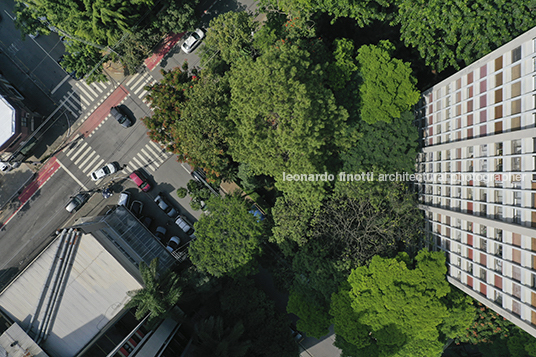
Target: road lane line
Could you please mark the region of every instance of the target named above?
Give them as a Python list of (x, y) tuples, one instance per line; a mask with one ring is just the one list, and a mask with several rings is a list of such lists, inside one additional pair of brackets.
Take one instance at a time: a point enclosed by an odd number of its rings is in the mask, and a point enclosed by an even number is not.
[(63, 169), (72, 177), (74, 181), (80, 185), (84, 191), (88, 191), (87, 187), (70, 171), (56, 158), (56, 160), (62, 169)]
[[(87, 142), (84, 142), (78, 150), (75, 151), (77, 152), (73, 155), (75, 156), (70, 157), (70, 160), (73, 161), (87, 145)], [(74, 152), (75, 152), (73, 149), (66, 154), (68, 157)]]
[(53, 94), (71, 77), (68, 75), (66, 75), (62, 81), (52, 90), (50, 94), (52, 95)]

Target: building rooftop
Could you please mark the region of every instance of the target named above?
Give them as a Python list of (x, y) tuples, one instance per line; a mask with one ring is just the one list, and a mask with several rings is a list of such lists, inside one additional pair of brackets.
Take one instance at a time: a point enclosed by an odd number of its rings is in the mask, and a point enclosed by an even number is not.
[[(66, 242), (59, 236), (42, 252), (40, 256), (11, 283), (0, 295), (0, 306), (6, 314), (27, 331), (32, 324), (31, 335), (47, 353), (53, 356), (74, 356), (121, 311), (128, 300), (127, 292), (141, 288), (141, 284), (90, 234), (77, 234), (74, 241)], [(43, 315), (49, 300), (44, 293), (44, 285), (52, 286), (56, 278), (51, 272), (58, 269), (64, 259), (56, 259), (58, 253), (71, 249), (73, 258), (66, 258), (73, 266), (66, 266), (65, 275), (65, 283), (60, 290), (58, 296), (52, 298), (51, 301), (57, 300), (56, 309), (52, 314), (47, 333), (44, 337), (32, 336), (45, 319)]]
[(0, 96), (0, 147), (10, 139), (15, 133), (16, 129), (15, 124), (16, 126), (16, 112), (15, 110), (4, 97)]

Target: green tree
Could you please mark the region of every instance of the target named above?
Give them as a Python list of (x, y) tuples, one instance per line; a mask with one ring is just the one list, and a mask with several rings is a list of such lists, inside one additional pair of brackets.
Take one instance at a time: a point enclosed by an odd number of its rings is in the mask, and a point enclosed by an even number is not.
[(346, 124), (348, 116), (344, 108), (337, 106), (332, 92), (324, 86), (327, 74), (324, 66), (313, 62), (309, 52), (295, 45), (280, 43), (254, 61), (246, 60), (236, 63), (231, 72), (231, 110), (229, 116), (236, 126), (230, 138), (230, 151), (235, 161), (249, 163), (256, 174), (263, 174), (274, 177), (276, 181), (276, 187), (285, 193), (314, 205), (318, 205), (330, 183), (325, 181), (299, 182), (284, 180), (283, 173), (298, 174), (322, 174), (335, 164), (338, 151), (350, 145), (352, 136)]
[(158, 258), (154, 258), (148, 267), (142, 260), (139, 265), (139, 269), (144, 283), (144, 287), (127, 293), (132, 299), (124, 306), (128, 309), (137, 307), (135, 314), (136, 319), (141, 320), (147, 313), (151, 314), (149, 319), (159, 318), (169, 311), (176, 303), (180, 297), (181, 293), (181, 288), (179, 285), (179, 278), (174, 272), (169, 271), (162, 276), (158, 276), (157, 270), (158, 266)]
[(455, 340), (456, 344), (465, 343), (470, 343), (477, 346), (481, 353), (486, 356), (496, 357), (508, 355), (512, 357), (517, 357), (536, 356), (536, 339), (497, 313), (478, 302), (475, 302), (476, 308), (473, 312), (469, 327), (464, 331), (457, 334)]
[(163, 145), (167, 151), (178, 153), (176, 147), (175, 140), (172, 129), (176, 123), (180, 120), (181, 116), (179, 105), (185, 100), (185, 90), (189, 87), (191, 80), (186, 67), (186, 71), (182, 71), (178, 68), (168, 71), (162, 70), (163, 79), (151, 86), (144, 87), (148, 91), (147, 98), (153, 111), (153, 115), (141, 119), (148, 129), (147, 133), (150, 139)]
[(413, 125), (414, 117), (413, 113), (406, 111), (401, 114), (400, 118), (393, 118), (390, 124), (386, 125), (382, 121), (371, 124), (361, 121), (356, 124), (358, 129), (362, 136), (350, 149), (341, 154), (341, 158), (343, 162), (343, 171), (349, 173), (357, 173), (373, 171), (377, 173), (384, 172), (390, 173), (401, 172), (413, 172), (415, 168), (415, 162), (417, 154), (418, 140), (419, 136), (417, 127)]
[(295, 314), (300, 318), (297, 323), (298, 330), (302, 331), (309, 336), (319, 339), (329, 333), (330, 320), (331, 320), (329, 313), (329, 305), (325, 306), (324, 301), (320, 302), (315, 299), (309, 294), (303, 294), (293, 289), (290, 293), (286, 312)]
[(347, 82), (351, 80), (352, 74), (358, 70), (354, 54), (355, 51), (353, 41), (344, 38), (334, 40), (335, 49), (333, 53), (335, 61), (331, 63), (330, 68), (331, 75), (329, 77), (333, 90), (341, 90), (346, 86)]
[(14, 22), (15, 26), (21, 33), (22, 39), (25, 40), (27, 35), (34, 34), (38, 32), (42, 34), (49, 34), (50, 32), (45, 23), (38, 18), (43, 16), (36, 11), (36, 10), (29, 7), (20, 2), (16, 1), (14, 5), (14, 12), (16, 15)]
[(416, 82), (415, 78), (411, 74), (411, 69), (409, 63), (405, 63), (401, 60), (392, 58), (390, 54), (395, 48), (389, 41), (380, 41), (378, 46), (370, 45), (366, 45), (359, 48), (358, 53), (357, 60), (359, 64), (359, 69), (363, 82), (360, 88), (361, 119), (370, 124), (380, 121), (391, 123), (394, 118), (399, 118), (404, 111), (408, 111), (418, 100), (420, 95), (415, 86)]
[(439, 71), (449, 66), (453, 66), (458, 69), (463, 64), (467, 65), (480, 58), (536, 25), (536, 19), (533, 14), (536, 3), (532, 1), (517, 0), (511, 1), (479, 0), (446, 2), (438, 0), (427, 1), (421, 0), (401, 0), (397, 2), (398, 16), (393, 23), (401, 25), (401, 38), (407, 46), (416, 47), (428, 65)]
[(252, 342), (248, 352), (248, 356), (267, 357), (294, 357), (298, 355), (298, 347), (291, 337), (290, 331), (288, 327), (288, 319), (286, 315), (276, 312), (274, 302), (261, 290), (256, 287), (253, 279), (241, 279), (237, 280), (231, 280), (226, 283), (219, 299), (221, 306), (221, 312), (227, 322), (243, 321), (245, 332), (243, 338)]
[(212, 356), (217, 357), (225, 357), (232, 356), (241, 357), (246, 355), (252, 342), (241, 340), (245, 330), (244, 326), (241, 321), (230, 327), (225, 327), (223, 318), (220, 316), (211, 316), (205, 320), (196, 324), (195, 330), (196, 334), (193, 342), (195, 346), (194, 355), (200, 357)]
[(195, 7), (199, 2), (199, 0), (186, 1), (184, 0), (180, 1), (172, 0), (168, 0), (165, 9), (159, 13), (158, 19), (155, 22), (154, 26), (157, 26), (162, 34), (173, 33), (179, 33), (194, 29), (197, 22), (199, 20), (195, 13)]
[(206, 203), (209, 214), (201, 217), (199, 221), (195, 223), (196, 235), (197, 239), (190, 244), (189, 252), (191, 261), (201, 270), (205, 271), (216, 277), (228, 275), (233, 277), (247, 275), (256, 269), (255, 256), (259, 254), (261, 250), (260, 244), (265, 238), (265, 229), (262, 223), (257, 222), (256, 218), (249, 211), (249, 205), (240, 195), (229, 195), (224, 198), (213, 196)]
[(98, 65), (102, 58), (102, 54), (95, 47), (78, 42), (69, 42), (66, 46), (67, 53), (64, 55), (60, 64), (65, 71), (69, 73), (73, 72), (77, 78), (81, 78), (87, 76), (86, 81), (90, 83), (97, 81), (102, 82), (107, 80), (107, 78), (103, 71), (102, 66), (98, 66)]
[[(356, 268), (351, 273), (348, 280), (332, 298), (331, 312), (334, 317), (335, 332), (347, 342), (355, 346), (363, 356), (394, 356), (429, 357), (442, 355), (444, 341), (452, 337), (441, 334), (446, 320), (449, 324), (448, 331), (458, 331), (469, 326), (466, 317), (458, 321), (458, 326), (454, 327), (455, 320), (450, 318), (451, 311), (446, 303), (451, 289), (445, 278), (446, 271), (445, 258), (443, 252), (429, 252), (422, 249), (412, 263), (406, 253), (400, 253), (396, 259), (387, 259), (375, 256), (369, 265)], [(468, 306), (465, 310), (472, 317), (472, 310)]]
[(231, 158), (228, 152), (229, 148), (228, 140), (229, 132), (233, 130), (233, 125), (227, 118), (229, 110), (230, 92), (228, 81), (224, 78), (208, 74), (192, 77), (192, 82), (185, 92), (185, 100), (179, 106), (182, 119), (174, 123), (172, 132), (175, 143), (175, 151), (178, 155), (180, 161), (186, 162), (196, 168), (204, 168), (209, 178), (215, 179), (219, 177), (226, 179), (234, 177), (238, 167)]
[(230, 11), (220, 15), (210, 21), (204, 42), (203, 54), (202, 57), (204, 63), (212, 60), (213, 56), (218, 56), (224, 61), (230, 64), (241, 58), (247, 57), (251, 57), (253, 53), (253, 49), (252, 45), (253, 39), (252, 33), (256, 31), (257, 25), (249, 14), (244, 11), (234, 12)]

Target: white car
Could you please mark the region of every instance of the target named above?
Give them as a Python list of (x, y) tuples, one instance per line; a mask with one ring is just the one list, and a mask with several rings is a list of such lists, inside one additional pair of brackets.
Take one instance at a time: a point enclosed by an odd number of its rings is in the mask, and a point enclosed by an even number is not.
[(204, 32), (200, 29), (196, 29), (195, 31), (187, 34), (183, 43), (181, 46), (182, 50), (187, 54), (191, 53), (198, 45), (205, 36)]
[(103, 167), (91, 173), (91, 178), (94, 182), (95, 181), (99, 180), (107, 176), (117, 172), (119, 169), (118, 165), (115, 163), (109, 163)]

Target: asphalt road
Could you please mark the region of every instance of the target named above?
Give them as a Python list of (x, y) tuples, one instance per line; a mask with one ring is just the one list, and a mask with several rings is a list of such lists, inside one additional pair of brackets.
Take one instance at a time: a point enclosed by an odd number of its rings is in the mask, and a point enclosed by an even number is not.
[(64, 208), (69, 198), (69, 192), (75, 192), (78, 186), (64, 170), (57, 170), (52, 179), (47, 182), (44, 189), (37, 192), (24, 206), (0, 232), (0, 287), (17, 272), (19, 268), (25, 265), (53, 238), (52, 234), (69, 218), (69, 214)]

